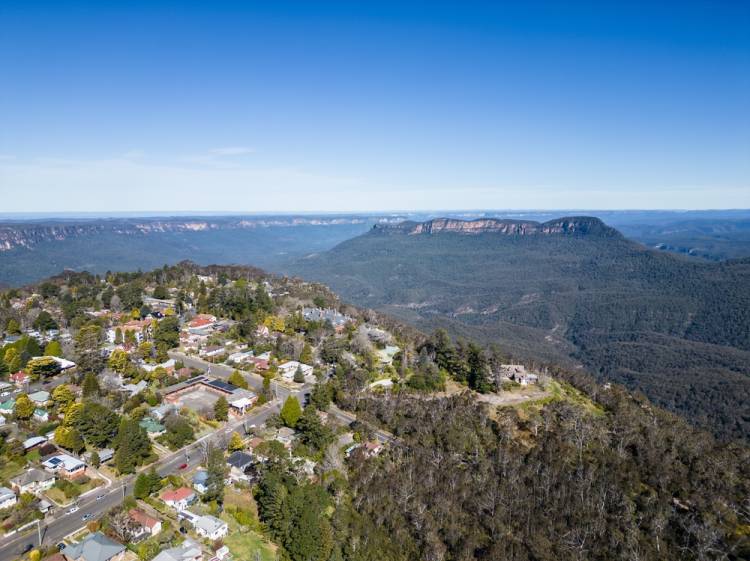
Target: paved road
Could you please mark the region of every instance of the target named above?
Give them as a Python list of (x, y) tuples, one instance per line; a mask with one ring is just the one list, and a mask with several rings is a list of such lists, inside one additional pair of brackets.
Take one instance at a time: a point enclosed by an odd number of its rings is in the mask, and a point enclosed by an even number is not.
[[(340, 409), (331, 403), (328, 410), (328, 414), (340, 422), (348, 425), (357, 419), (355, 414)], [(374, 429), (374, 433), (377, 439), (383, 443), (392, 443), (397, 441), (397, 438), (389, 432), (379, 429)]]
[[(67, 509), (59, 511), (53, 516), (41, 521), (42, 544), (49, 545), (57, 543), (86, 524), (82, 519), (83, 515), (91, 514), (91, 520), (96, 518), (122, 502), (125, 496), (132, 493), (135, 476), (131, 475), (114, 481), (112, 486), (98, 495), (93, 494), (79, 502), (79, 510), (70, 514)], [(198, 466), (202, 459), (201, 448), (207, 439), (219, 443), (243, 425), (260, 424), (264, 422), (273, 414), (279, 412), (279, 403), (273, 401), (265, 404), (243, 418), (230, 422), (223, 428), (204, 437), (184, 448), (165, 457), (154, 464), (158, 473), (163, 476), (179, 471), (179, 466), (186, 463), (189, 469)], [(11, 561), (18, 558), (27, 544), (39, 545), (38, 533), (36, 525), (28, 529), (24, 535), (15, 535), (0, 541), (0, 561)]]
[[(212, 376), (226, 380), (233, 373), (235, 369), (224, 364), (213, 364), (197, 357), (188, 355), (178, 351), (169, 351), (168, 356), (177, 361), (181, 361), (185, 366), (206, 372), (210, 371)], [(249, 386), (258, 391), (262, 390), (263, 381), (263, 377), (254, 373), (243, 372), (245, 378), (248, 382)]]

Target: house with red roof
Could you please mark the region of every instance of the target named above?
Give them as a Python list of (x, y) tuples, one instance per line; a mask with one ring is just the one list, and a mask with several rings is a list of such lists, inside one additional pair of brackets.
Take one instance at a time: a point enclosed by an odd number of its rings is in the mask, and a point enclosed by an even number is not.
[(192, 334), (204, 335), (209, 333), (215, 324), (217, 320), (215, 316), (206, 314), (199, 314), (188, 323), (188, 331)]
[(10, 380), (14, 383), (19, 387), (21, 387), (30, 381), (30, 375), (23, 371), (19, 371), (10, 376)]
[(180, 487), (180, 488), (163, 492), (160, 497), (164, 503), (178, 511), (185, 510), (196, 499), (196, 495), (194, 491), (187, 487)]
[(146, 533), (147, 533), (151, 536), (157, 535), (161, 531), (162, 527), (161, 521), (153, 517), (138, 509), (131, 509), (128, 513), (129, 517), (135, 522), (137, 523), (142, 530), (137, 535), (137, 537)]

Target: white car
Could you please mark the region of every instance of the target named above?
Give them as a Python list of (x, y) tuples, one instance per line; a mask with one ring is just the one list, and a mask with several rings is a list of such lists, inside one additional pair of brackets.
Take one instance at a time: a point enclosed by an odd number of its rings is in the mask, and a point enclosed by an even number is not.
[(0, 397), (5, 397), (11, 395), (11, 393), (10, 391), (6, 391), (1, 393), (0, 392)]
[(72, 506), (68, 511), (69, 515), (70, 514), (77, 512), (79, 509), (79, 507), (77, 506)]

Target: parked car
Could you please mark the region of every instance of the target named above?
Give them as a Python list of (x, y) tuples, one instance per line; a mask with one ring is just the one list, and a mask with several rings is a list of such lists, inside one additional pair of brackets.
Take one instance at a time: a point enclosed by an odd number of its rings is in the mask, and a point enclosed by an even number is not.
[(32, 550), (34, 546), (35, 545), (31, 543), (27, 543), (20, 552), (20, 555), (23, 555)]
[(56, 549), (57, 547), (58, 551), (60, 551), (66, 547), (66, 544), (63, 542), (61, 542), (56, 545)]
[(82, 521), (86, 521), (92, 518), (93, 514), (89, 513), (82, 515)]
[(179, 466), (178, 467), (179, 470), (183, 470), (187, 468), (188, 466), (188, 464), (186, 463), (184, 463)]
[(1, 393), (0, 394), (1, 397), (5, 397), (11, 395), (11, 392), (9, 391), (5, 391)]

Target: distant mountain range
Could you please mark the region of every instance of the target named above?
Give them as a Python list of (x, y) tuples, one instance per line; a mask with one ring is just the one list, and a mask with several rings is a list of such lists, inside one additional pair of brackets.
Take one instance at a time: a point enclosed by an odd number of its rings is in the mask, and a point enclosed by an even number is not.
[[(293, 215), (129, 216), (105, 217), (95, 216), (35, 217), (0, 214), (0, 285), (18, 285), (37, 281), (66, 269), (102, 273), (108, 270), (145, 269), (189, 259), (202, 264), (222, 263), (249, 264), (275, 271), (284, 271), (296, 259), (309, 253), (325, 251), (346, 240), (366, 232), (372, 225), (393, 224), (405, 221), (420, 223), (443, 216), (457, 220), (498, 218), (524, 223), (549, 220), (558, 216), (547, 211), (451, 211), (443, 213), (402, 213)], [(632, 239), (651, 247), (712, 260), (750, 256), (750, 211), (599, 211), (594, 214)]]
[(156, 217), (103, 219), (41, 220), (0, 223), (0, 285), (17, 285), (34, 282), (67, 269), (103, 273), (109, 270), (132, 270), (153, 268), (187, 259), (203, 264), (222, 263), (250, 264), (271, 269), (280, 263), (313, 251), (325, 250), (344, 240), (366, 231), (372, 224), (403, 220), (404, 217), (328, 216), (183, 217)]
[(290, 272), (325, 283), (352, 302), (385, 311), (425, 329), (445, 327), (455, 334), (500, 343), (505, 350), (521, 357), (581, 364), (604, 379), (620, 382), (647, 394), (650, 398), (725, 437), (748, 438), (750, 427), (747, 405), (750, 401), (750, 258), (717, 263), (697, 260), (644, 248), (594, 217), (567, 217), (544, 222), (490, 219), (467, 221), (446, 219), (373, 226), (370, 232), (293, 263)]

